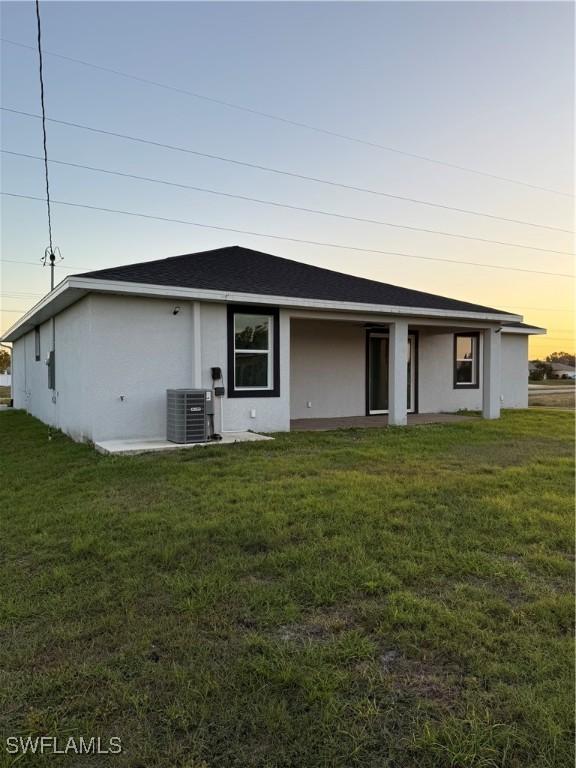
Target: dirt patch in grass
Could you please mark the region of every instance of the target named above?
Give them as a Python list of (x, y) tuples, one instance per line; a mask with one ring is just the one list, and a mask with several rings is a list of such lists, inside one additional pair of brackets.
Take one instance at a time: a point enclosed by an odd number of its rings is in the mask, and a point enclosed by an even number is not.
[(250, 574), (239, 578), (239, 583), (257, 587), (260, 586), (265, 586), (274, 584), (276, 580), (269, 576)]
[(462, 688), (462, 676), (460, 672), (455, 670), (450, 671), (440, 666), (412, 659), (402, 658), (391, 673), (394, 688), (399, 691), (407, 692), (419, 698), (442, 703), (447, 706), (454, 704), (459, 698)]
[(357, 628), (356, 622), (352, 611), (345, 608), (335, 608), (315, 613), (308, 618), (301, 622), (296, 622), (278, 627), (274, 634), (276, 638), (286, 642), (298, 643), (313, 642), (328, 642), (340, 633)]
[(445, 707), (449, 707), (455, 704), (460, 698), (463, 686), (463, 673), (458, 665), (408, 657), (398, 649), (381, 650), (376, 658), (377, 665), (384, 681), (397, 696), (402, 697), (407, 696), (438, 703)]

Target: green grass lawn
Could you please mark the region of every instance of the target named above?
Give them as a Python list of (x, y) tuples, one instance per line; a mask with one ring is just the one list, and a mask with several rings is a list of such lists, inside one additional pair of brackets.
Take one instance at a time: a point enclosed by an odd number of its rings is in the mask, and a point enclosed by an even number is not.
[(0, 412), (2, 544), (0, 671), (2, 735), (121, 736), (124, 751), (120, 756), (21, 758), (16, 765), (82, 765), (178, 768), (573, 768), (573, 621), (573, 421), (570, 412), (507, 412), (499, 422), (476, 420), (450, 425), (281, 435), (273, 442), (199, 448), (162, 456), (105, 457), (58, 434), (49, 442), (47, 427), (21, 412)]

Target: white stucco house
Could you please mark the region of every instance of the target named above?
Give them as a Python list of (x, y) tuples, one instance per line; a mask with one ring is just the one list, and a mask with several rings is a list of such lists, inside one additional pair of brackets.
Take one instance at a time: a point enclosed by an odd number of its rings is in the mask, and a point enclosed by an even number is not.
[(552, 363), (551, 365), (553, 373), (551, 378), (562, 379), (576, 379), (576, 373), (573, 366), (568, 365), (561, 363)]
[(13, 404), (80, 441), (166, 438), (166, 390), (173, 388), (213, 388), (212, 367), (221, 368), (225, 393), (215, 414), (217, 431), (289, 431), (292, 420), (388, 414), (388, 424), (405, 425), (409, 413), (455, 412), (462, 409), (481, 410), (485, 418), (498, 418), (501, 408), (528, 407), (528, 335), (546, 331), (522, 323), (522, 317), (499, 310), (348, 275), (236, 246), (69, 276), (20, 319), (2, 338), (13, 345), (12, 388)]

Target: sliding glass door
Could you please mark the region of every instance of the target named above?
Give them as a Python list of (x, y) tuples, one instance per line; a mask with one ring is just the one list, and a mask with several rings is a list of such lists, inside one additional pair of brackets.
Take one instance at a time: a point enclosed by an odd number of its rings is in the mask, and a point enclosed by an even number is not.
[[(370, 333), (368, 343), (368, 409), (370, 414), (380, 414), (387, 413), (389, 408), (389, 338), (386, 333)], [(408, 341), (407, 384), (407, 400), (409, 413), (414, 411), (415, 385), (415, 339), (414, 335), (409, 335)]]

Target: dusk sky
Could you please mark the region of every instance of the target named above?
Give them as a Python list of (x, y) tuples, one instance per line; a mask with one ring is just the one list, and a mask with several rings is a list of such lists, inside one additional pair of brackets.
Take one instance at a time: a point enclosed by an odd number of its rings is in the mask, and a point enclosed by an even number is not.
[[(556, 228), (546, 229), (465, 214), (321, 184), (50, 123), (46, 124), (50, 158), (297, 206), (539, 248), (533, 250), (328, 217), (53, 164), (49, 165), (53, 199), (267, 234), (455, 261), (450, 263), (297, 243), (54, 204), (53, 237), (64, 258), (57, 271), (57, 281), (71, 273), (236, 244), (317, 265), (524, 314), (525, 321), (549, 328), (548, 336), (531, 339), (531, 358), (560, 350), (574, 352), (572, 256), (573, 230), (574, 145), (573, 4), (549, 2), (262, 3), (41, 2), (47, 115), (53, 118), (346, 184)], [(1, 330), (5, 330), (49, 289), (49, 272), (38, 264), (48, 242), (45, 203), (2, 196)], [(37, 53), (26, 46), (36, 46), (36, 22), (33, 2), (2, 3), (2, 107), (40, 113)], [(2, 116), (2, 191), (44, 197), (43, 165), (38, 160), (6, 154), (5, 150), (41, 156), (41, 122), (3, 111)], [(313, 131), (75, 63), (50, 54), (60, 54), (353, 137), (517, 181), (512, 183)], [(459, 263), (472, 262), (534, 271), (511, 271)]]

